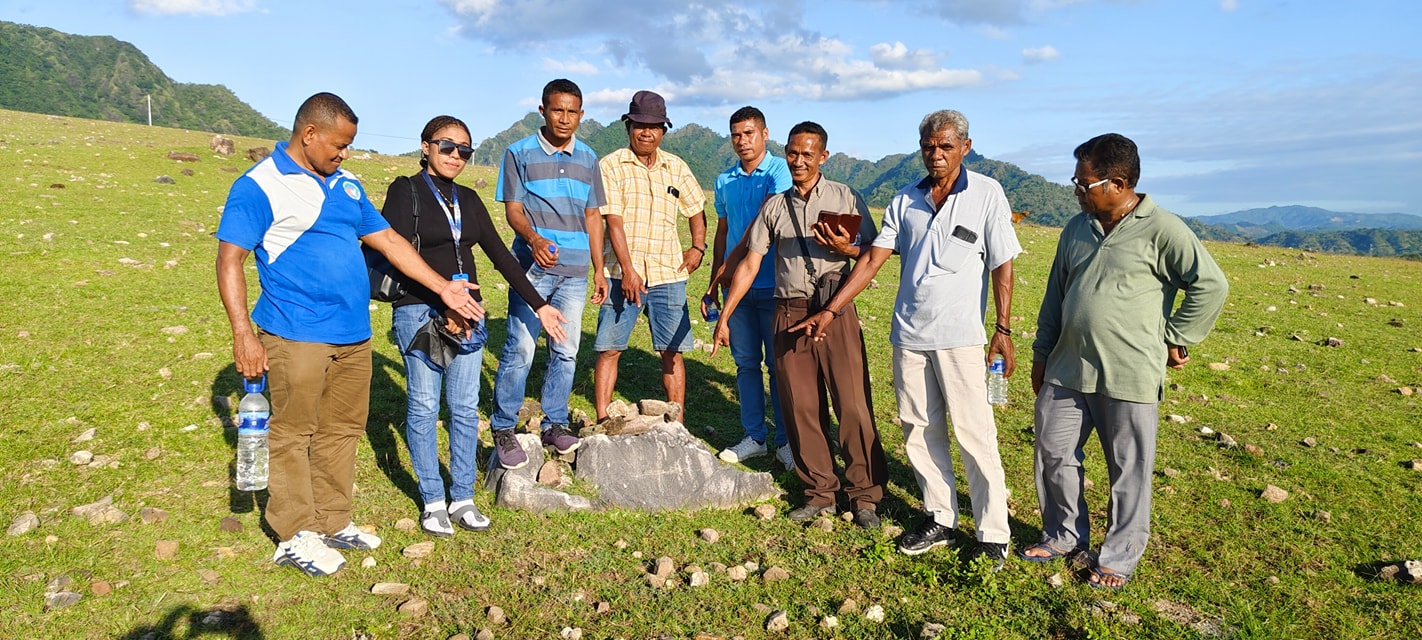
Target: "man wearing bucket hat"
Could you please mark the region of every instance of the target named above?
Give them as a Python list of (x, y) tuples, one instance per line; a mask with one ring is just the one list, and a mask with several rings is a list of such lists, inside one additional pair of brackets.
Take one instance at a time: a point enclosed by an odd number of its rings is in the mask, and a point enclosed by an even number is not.
[[(685, 371), (681, 353), (693, 348), (686, 293), (688, 276), (700, 266), (706, 253), (705, 196), (685, 161), (658, 148), (670, 124), (663, 97), (652, 91), (637, 91), (622, 119), (629, 137), (628, 147), (615, 151), (598, 161), (607, 200), (602, 210), (607, 226), (606, 261), (609, 281), (609, 294), (600, 309), (595, 346), (598, 356), (594, 371), (594, 392), (598, 421), (605, 420), (616, 382), (619, 362), (639, 315), (647, 313), (653, 346), (661, 359), (662, 381), (669, 401), (685, 406)], [(692, 239), (691, 246), (683, 249), (677, 230), (678, 218), (687, 219)]]

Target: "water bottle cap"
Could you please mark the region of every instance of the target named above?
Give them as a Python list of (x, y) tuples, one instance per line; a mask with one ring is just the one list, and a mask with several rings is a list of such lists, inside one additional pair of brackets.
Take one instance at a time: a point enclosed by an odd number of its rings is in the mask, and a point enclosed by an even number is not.
[(265, 374), (261, 378), (254, 380), (244, 378), (244, 391), (247, 393), (262, 393), (265, 389)]

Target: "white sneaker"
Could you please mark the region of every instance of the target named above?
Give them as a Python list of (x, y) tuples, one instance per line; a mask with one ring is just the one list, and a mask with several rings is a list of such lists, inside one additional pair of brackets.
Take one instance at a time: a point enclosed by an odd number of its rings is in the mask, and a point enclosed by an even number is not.
[(364, 532), (353, 523), (349, 523), (344, 529), (334, 534), (323, 536), (324, 544), (332, 548), (356, 550), (372, 550), (379, 547), (382, 541), (379, 537), (373, 534)]
[(340, 570), (345, 565), (345, 560), (339, 552), (326, 546), (319, 534), (309, 531), (300, 531), (290, 539), (279, 544), (273, 556), (273, 562), (279, 565), (293, 566), (310, 576), (329, 576)]
[(725, 462), (734, 463), (743, 462), (748, 459), (755, 457), (766, 455), (768, 452), (766, 445), (755, 441), (751, 437), (747, 436), (737, 444), (720, 452), (718, 457)]
[(786, 444), (776, 449), (775, 454), (775, 458), (789, 471), (793, 471), (795, 468), (793, 456), (790, 445)]

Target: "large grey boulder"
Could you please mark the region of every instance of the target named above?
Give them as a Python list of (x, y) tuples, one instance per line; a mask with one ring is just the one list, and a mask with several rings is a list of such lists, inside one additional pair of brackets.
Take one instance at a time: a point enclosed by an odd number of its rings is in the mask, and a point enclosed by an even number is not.
[(692, 436), (680, 422), (664, 422), (639, 435), (599, 435), (583, 438), (575, 467), (575, 476), (598, 487), (602, 502), (608, 506), (651, 511), (708, 508), (732, 508), (780, 495), (780, 490), (769, 473), (748, 472), (722, 464), (702, 441)]
[(540, 437), (534, 434), (520, 433), (515, 436), (530, 461), (518, 470), (508, 470), (499, 465), (496, 450), (491, 452), (486, 471), (486, 485), (495, 495), (495, 504), (501, 507), (536, 512), (569, 511), (587, 511), (595, 508), (591, 500), (585, 497), (573, 495), (539, 484), (537, 480), (540, 469), (545, 459)]

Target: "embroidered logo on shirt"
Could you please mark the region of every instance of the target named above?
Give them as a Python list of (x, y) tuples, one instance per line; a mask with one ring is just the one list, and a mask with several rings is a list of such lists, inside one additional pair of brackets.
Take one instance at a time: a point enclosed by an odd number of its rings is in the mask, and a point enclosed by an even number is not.
[(354, 200), (359, 200), (360, 196), (360, 190), (356, 183), (352, 181), (345, 181), (343, 184), (343, 188), (347, 196)]

